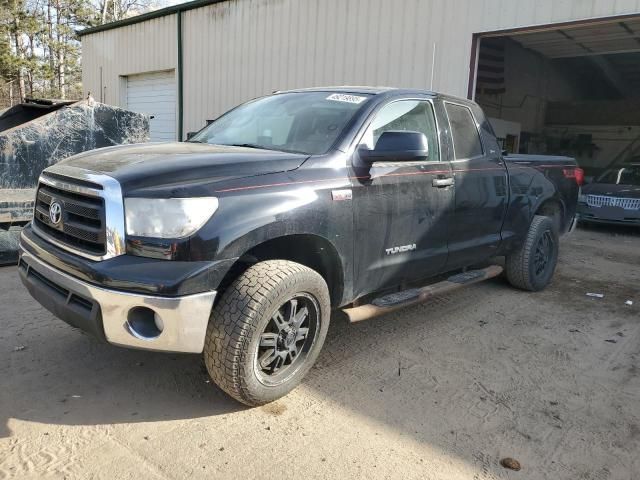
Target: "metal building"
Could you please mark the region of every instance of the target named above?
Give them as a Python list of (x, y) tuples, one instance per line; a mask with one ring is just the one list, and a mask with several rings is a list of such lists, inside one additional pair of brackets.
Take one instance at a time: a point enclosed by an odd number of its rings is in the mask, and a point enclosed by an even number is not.
[[(506, 149), (533, 152), (554, 150), (552, 137), (565, 138), (568, 124), (571, 137), (586, 154), (583, 162), (605, 163), (632, 147), (633, 139), (640, 136), (640, 113), (627, 108), (637, 99), (640, 83), (640, 0), (197, 0), (80, 32), (83, 52), (83, 82), (85, 91), (101, 101), (151, 114), (151, 140), (181, 139), (236, 104), (276, 90), (321, 85), (381, 85), (432, 89), (478, 100), (489, 114)], [(603, 119), (584, 120), (603, 110), (592, 102), (605, 102), (610, 111)], [(619, 137), (612, 145), (594, 146), (599, 131), (608, 139)], [(616, 102), (627, 105), (621, 114)], [(603, 157), (594, 162), (594, 152)], [(563, 130), (554, 137), (554, 128)]]

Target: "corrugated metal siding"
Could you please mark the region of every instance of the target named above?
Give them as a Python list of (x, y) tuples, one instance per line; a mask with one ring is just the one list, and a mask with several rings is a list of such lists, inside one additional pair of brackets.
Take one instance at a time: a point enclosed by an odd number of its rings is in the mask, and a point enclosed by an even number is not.
[[(82, 77), (85, 94), (90, 91), (96, 100), (103, 98), (103, 102), (124, 107), (126, 106), (126, 75), (176, 69), (177, 48), (176, 15), (167, 16), (113, 30), (109, 30), (82, 37)], [(103, 91), (101, 97), (100, 88), (100, 68), (102, 68), (102, 79)]]
[[(433, 76), (433, 89), (462, 96), (467, 94), (472, 37), (474, 33), (634, 13), (640, 12), (640, 0), (300, 0), (231, 0), (183, 13), (184, 77), (184, 131), (200, 129), (206, 119), (213, 118), (238, 103), (274, 90), (321, 85), (358, 84), (429, 88), (431, 83), (433, 46), (436, 45), (435, 70)], [(96, 89), (96, 67), (103, 61), (110, 80), (120, 75), (175, 67), (175, 15), (83, 37), (84, 65), (91, 73), (82, 72), (86, 90)], [(106, 53), (113, 53), (115, 43), (128, 46), (121, 57), (102, 60)], [(148, 32), (144, 35), (132, 33), (140, 30)]]

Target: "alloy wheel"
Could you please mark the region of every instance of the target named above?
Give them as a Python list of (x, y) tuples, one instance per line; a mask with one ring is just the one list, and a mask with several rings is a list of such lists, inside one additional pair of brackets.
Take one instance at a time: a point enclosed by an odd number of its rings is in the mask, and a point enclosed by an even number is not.
[(284, 303), (273, 313), (260, 336), (256, 358), (256, 374), (261, 382), (268, 385), (274, 385), (284, 382), (301, 366), (314, 342), (319, 325), (319, 309), (317, 301), (310, 295), (303, 293), (298, 293)]
[(542, 277), (546, 272), (553, 259), (555, 244), (551, 230), (546, 230), (537, 242), (534, 257), (534, 270), (536, 277)]

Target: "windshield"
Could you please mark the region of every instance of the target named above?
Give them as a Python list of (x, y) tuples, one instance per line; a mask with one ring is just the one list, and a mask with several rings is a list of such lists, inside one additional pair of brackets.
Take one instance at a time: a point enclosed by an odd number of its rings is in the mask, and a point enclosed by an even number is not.
[(326, 92), (304, 92), (279, 94), (261, 98), (242, 105), (220, 117), (188, 141), (213, 144), (244, 146), (312, 155), (327, 153), (352, 117), (369, 96), (364, 94), (356, 95)]
[(606, 171), (597, 181), (597, 183), (640, 186), (640, 165), (630, 165), (628, 166), (613, 168)]

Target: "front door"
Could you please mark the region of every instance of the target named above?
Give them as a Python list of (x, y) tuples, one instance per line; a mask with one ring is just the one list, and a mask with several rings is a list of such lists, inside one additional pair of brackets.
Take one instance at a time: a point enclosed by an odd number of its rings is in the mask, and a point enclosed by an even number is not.
[(354, 284), (356, 296), (434, 275), (441, 272), (445, 265), (448, 252), (447, 241), (450, 216), (453, 212), (454, 187), (447, 184), (453, 180), (449, 161), (441, 161), (442, 157), (437, 125), (436, 114), (431, 100), (403, 99), (389, 102), (381, 107), (368, 127), (360, 143), (373, 150), (383, 132), (403, 130), (424, 133), (428, 141), (429, 151), (428, 159), (416, 161), (378, 162), (363, 166), (358, 161), (358, 152), (354, 153), (353, 188), (354, 223), (354, 253), (355, 261)]

